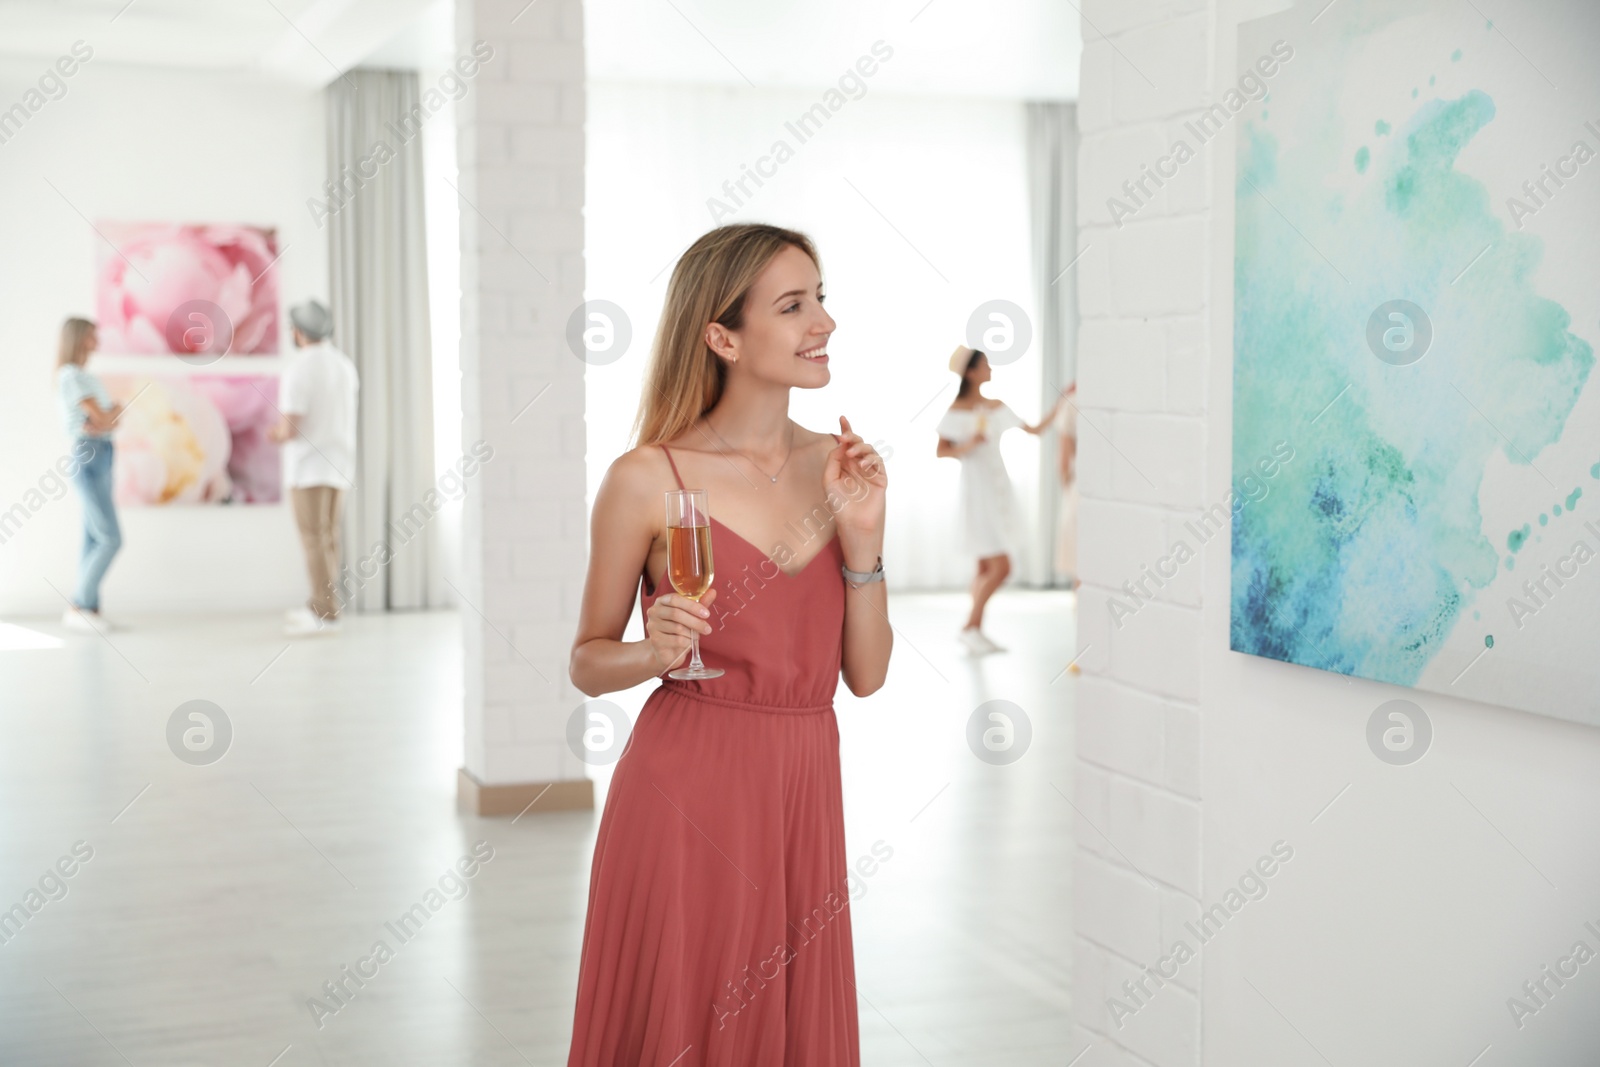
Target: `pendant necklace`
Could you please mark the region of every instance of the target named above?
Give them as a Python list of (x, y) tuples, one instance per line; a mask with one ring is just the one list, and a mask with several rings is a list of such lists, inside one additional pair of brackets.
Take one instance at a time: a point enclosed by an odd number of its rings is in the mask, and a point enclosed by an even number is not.
[[(729, 449), (745, 458), (773, 483), (775, 484), (792, 455), (793, 447), (793, 423), (791, 422), (789, 428), (789, 435), (788, 450), (782, 463), (776, 473), (769, 475), (752, 459), (742, 451)], [(716, 435), (726, 446), (726, 441), (722, 439), (720, 434)], [(709, 419), (705, 425), (710, 426)], [(713, 429), (713, 434), (717, 432)]]

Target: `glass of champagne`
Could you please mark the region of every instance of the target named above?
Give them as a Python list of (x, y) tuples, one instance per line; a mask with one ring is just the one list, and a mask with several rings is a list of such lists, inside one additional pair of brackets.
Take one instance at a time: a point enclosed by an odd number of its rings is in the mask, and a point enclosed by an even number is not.
[[(669, 552), (668, 576), (673, 587), (681, 596), (696, 602), (712, 587), (714, 573), (710, 525), (705, 490), (671, 490), (666, 492), (666, 518)], [(675, 679), (709, 679), (719, 677), (725, 673), (722, 669), (705, 667), (700, 658), (698, 635), (696, 631), (691, 636), (691, 660), (689, 666), (670, 671), (667, 677)]]

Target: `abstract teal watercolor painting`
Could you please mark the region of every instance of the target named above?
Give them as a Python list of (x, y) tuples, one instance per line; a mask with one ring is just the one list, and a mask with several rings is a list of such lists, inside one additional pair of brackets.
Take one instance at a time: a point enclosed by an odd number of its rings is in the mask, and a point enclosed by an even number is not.
[[(1234, 179), (1233, 475), (1242, 485), (1281, 441), (1293, 450), (1264, 495), (1236, 494), (1232, 516), (1230, 648), (1323, 670), (1591, 723), (1600, 721), (1600, 374), (1600, 74), (1558, 39), (1507, 46), (1470, 6), (1427, 0), (1348, 0), (1315, 16), (1303, 7), (1240, 25), (1240, 65), (1286, 39), (1296, 52), (1274, 81), (1271, 115), (1243, 118), (1237, 133)], [(1600, 5), (1571, 0), (1543, 23), (1600, 41)], [(1533, 54), (1559, 69), (1561, 90), (1527, 58)]]

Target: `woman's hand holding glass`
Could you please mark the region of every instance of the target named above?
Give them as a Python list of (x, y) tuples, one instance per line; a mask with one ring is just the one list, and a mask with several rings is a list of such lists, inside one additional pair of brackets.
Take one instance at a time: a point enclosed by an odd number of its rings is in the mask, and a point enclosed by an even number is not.
[(709, 607), (715, 600), (718, 591), (712, 587), (697, 602), (679, 594), (669, 593), (662, 595), (653, 602), (646, 614), (646, 634), (652, 653), (663, 671), (677, 667), (691, 651), (694, 635), (712, 632)]
[[(701, 608), (715, 592), (712, 584), (715, 576), (710, 521), (704, 490), (668, 490), (665, 497), (669, 558), (667, 576), (679, 599)], [(690, 641), (690, 661), (689, 666), (668, 671), (668, 678), (683, 680), (707, 680), (721, 677), (725, 672), (719, 668), (705, 666), (700, 659), (698, 640), (701, 632), (710, 633), (710, 626), (702, 620), (710, 616), (706, 612), (688, 630)]]

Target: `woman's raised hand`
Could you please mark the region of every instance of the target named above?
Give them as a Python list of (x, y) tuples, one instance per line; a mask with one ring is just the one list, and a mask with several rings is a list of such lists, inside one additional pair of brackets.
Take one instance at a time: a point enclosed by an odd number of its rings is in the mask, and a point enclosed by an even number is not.
[(875, 449), (851, 429), (848, 419), (841, 415), (841, 440), (828, 455), (824, 472), (824, 489), (849, 503), (837, 512), (836, 522), (842, 533), (861, 534), (881, 534), (884, 520), (887, 483), (887, 472), (882, 458)]
[(698, 603), (676, 593), (669, 593), (655, 599), (646, 614), (646, 636), (652, 655), (664, 671), (675, 668), (683, 661), (691, 647), (691, 633), (696, 632), (704, 635), (712, 632), (708, 607), (715, 600), (718, 590), (713, 587), (703, 595)]

